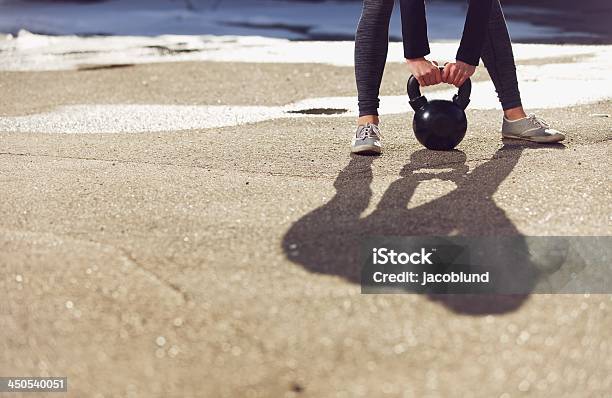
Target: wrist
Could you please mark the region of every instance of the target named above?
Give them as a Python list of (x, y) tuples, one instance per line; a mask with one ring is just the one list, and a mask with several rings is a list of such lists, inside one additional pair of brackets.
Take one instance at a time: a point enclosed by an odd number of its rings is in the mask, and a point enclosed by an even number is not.
[(405, 59), (407, 63), (415, 63), (420, 62), (427, 61), (425, 57), (421, 57), (417, 58), (413, 58), (409, 59), (407, 58)]
[(457, 59), (456, 57), (456, 63), (460, 62), (471, 66), (476, 67), (479, 65), (479, 60), (469, 59), (466, 57), (458, 55)]

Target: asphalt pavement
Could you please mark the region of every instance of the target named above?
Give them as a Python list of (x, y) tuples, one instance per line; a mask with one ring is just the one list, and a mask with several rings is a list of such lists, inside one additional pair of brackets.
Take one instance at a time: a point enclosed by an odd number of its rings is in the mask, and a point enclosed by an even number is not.
[[(474, 397), (561, 396), (606, 397), (612, 389), (612, 295), (528, 295), (519, 299), (488, 297), (466, 300), (436, 300), (420, 295), (361, 295), (355, 276), (355, 238), (372, 233), (411, 235), (516, 235), (585, 236), (610, 235), (612, 220), (612, 100), (560, 109), (533, 110), (568, 134), (563, 145), (543, 146), (501, 140), (499, 110), (468, 110), (470, 128), (456, 152), (444, 153), (423, 150), (410, 133), (410, 114), (386, 115), (382, 125), (386, 152), (378, 158), (349, 156), (349, 143), (355, 120), (341, 115), (290, 117), (216, 128), (133, 133), (73, 134), (0, 131), (0, 343), (0, 376), (68, 376), (70, 397), (357, 397)], [(64, 105), (126, 104), (278, 106), (310, 97), (355, 95), (352, 68), (302, 64), (245, 64), (192, 62), (48, 72), (0, 72), (0, 115), (5, 118), (44, 114)], [(394, 96), (403, 91), (406, 73), (402, 65), (389, 65), (381, 94)], [(440, 170), (460, 173), (456, 179), (436, 178)], [(113, 114), (99, 124), (112, 123)], [(487, 78), (482, 69), (475, 79)]]

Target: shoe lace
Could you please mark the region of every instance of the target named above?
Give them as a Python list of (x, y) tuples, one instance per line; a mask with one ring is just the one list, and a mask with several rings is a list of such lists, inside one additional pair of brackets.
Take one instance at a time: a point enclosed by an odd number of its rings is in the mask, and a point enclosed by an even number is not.
[(548, 122), (541, 118), (536, 116), (535, 114), (531, 114), (530, 113), (529, 118), (533, 124), (537, 127), (546, 128), (550, 128), (550, 124)]
[(360, 129), (358, 133), (357, 138), (361, 139), (370, 138), (382, 138), (382, 135), (379, 128), (375, 125), (370, 123), (368, 123), (361, 129)]

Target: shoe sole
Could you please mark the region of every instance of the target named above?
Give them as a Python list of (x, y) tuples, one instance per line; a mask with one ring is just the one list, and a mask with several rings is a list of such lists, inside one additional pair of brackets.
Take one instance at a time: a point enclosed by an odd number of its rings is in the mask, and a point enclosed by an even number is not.
[(377, 155), (382, 153), (382, 149), (380, 147), (373, 145), (361, 145), (357, 148), (353, 147), (351, 149), (351, 153), (355, 154), (370, 155)]
[(554, 136), (548, 137), (540, 137), (542, 138), (534, 137), (525, 137), (503, 134), (502, 133), (502, 137), (507, 139), (511, 139), (527, 141), (537, 143), (557, 143), (562, 141), (565, 140), (565, 135), (560, 138)]

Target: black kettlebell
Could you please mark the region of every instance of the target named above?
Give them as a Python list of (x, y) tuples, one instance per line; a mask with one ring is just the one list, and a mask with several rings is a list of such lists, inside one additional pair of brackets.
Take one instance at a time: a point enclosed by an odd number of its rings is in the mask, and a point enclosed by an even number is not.
[(415, 76), (410, 76), (407, 87), (411, 107), (415, 110), (413, 125), (414, 133), (418, 141), (428, 149), (437, 150), (450, 150), (456, 147), (463, 139), (467, 130), (467, 121), (465, 110), (470, 102), (471, 86), (471, 80), (467, 79), (454, 96), (452, 101), (444, 100), (435, 100), (429, 101), (420, 93), (420, 86)]

